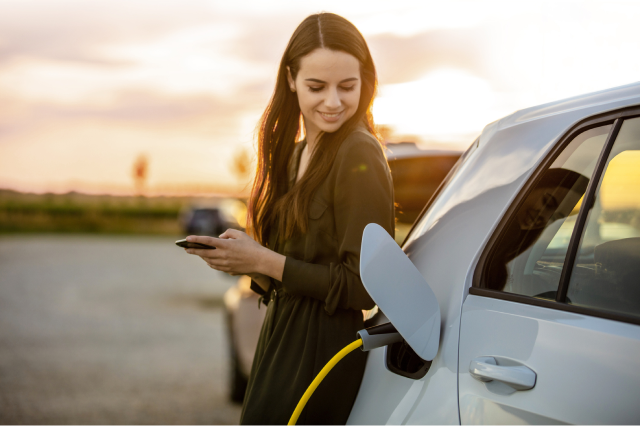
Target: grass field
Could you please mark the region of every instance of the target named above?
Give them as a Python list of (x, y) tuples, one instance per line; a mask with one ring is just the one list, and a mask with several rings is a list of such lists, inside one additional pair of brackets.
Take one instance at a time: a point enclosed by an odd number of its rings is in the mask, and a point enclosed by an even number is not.
[(0, 233), (48, 232), (77, 233), (159, 234), (176, 235), (182, 232), (179, 216), (183, 210), (194, 204), (215, 203), (215, 198), (167, 197), (147, 197), (92, 195), (76, 193), (58, 194), (39, 194), (23, 193), (10, 190), (0, 190)]

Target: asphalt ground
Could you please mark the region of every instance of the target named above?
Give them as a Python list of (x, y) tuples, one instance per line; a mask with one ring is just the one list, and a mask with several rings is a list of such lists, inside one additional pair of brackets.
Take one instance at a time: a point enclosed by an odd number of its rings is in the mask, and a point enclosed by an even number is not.
[(236, 279), (210, 269), (198, 258), (186, 254), (167, 237), (144, 237), (33, 235), (0, 236), (0, 424), (237, 424), (241, 406), (230, 403), (227, 397), (229, 352), (221, 300), (223, 294)]

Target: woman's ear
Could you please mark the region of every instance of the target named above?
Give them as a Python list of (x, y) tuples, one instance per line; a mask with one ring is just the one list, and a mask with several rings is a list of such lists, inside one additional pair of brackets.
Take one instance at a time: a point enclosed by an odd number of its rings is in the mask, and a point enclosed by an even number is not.
[(289, 66), (286, 66), (287, 72), (287, 77), (290, 88), (290, 89), (292, 92), (296, 92), (296, 89), (294, 79), (292, 78), (291, 71)]

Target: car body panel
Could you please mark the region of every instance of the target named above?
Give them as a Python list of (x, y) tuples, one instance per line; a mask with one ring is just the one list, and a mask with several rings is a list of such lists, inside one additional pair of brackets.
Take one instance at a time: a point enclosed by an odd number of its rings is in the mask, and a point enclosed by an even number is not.
[[(389, 372), (385, 367), (385, 347), (372, 350), (368, 354), (366, 369), (369, 373), (364, 375), (359, 392), (367, 397), (357, 397), (348, 420), (346, 424), (400, 424), (400, 422), (387, 422), (393, 420), (392, 415), (409, 390), (416, 381)], [(374, 319), (372, 325), (378, 325), (390, 321), (381, 311)], [(376, 401), (377, 406), (374, 410), (370, 405), (371, 401)]]
[[(463, 306), (459, 358), (460, 372), (459, 381), (462, 424), (556, 424), (560, 423), (583, 424), (639, 424), (639, 411), (633, 412), (628, 408), (639, 403), (639, 329), (637, 325), (503, 300), (469, 295)], [(525, 391), (515, 391), (496, 380), (484, 383), (472, 378), (469, 372), (470, 361), (480, 356), (506, 357), (532, 369), (537, 374), (535, 387)]]
[[(370, 354), (363, 381), (348, 423), (353, 424), (365, 423), (376, 424), (387, 423), (394, 413), (394, 423), (411, 424), (446, 424), (459, 423), (458, 367), (459, 333), (462, 306), (472, 282), (472, 276), (480, 255), (497, 225), (515, 197), (548, 153), (572, 126), (590, 116), (605, 112), (639, 104), (639, 83), (576, 97), (520, 111), (488, 125), (452, 177), (424, 214), (419, 218), (402, 248), (431, 287), (439, 302), (441, 313), (441, 345), (427, 375), (414, 383), (390, 380), (382, 356)], [(395, 408), (381, 400), (388, 394), (380, 390), (390, 382), (389, 392), (405, 393)]]

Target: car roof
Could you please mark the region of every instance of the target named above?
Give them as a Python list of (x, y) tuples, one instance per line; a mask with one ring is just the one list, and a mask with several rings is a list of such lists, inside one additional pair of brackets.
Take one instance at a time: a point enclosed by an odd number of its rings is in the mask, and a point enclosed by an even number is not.
[(495, 132), (512, 127), (535, 121), (549, 120), (570, 112), (586, 109), (600, 109), (604, 112), (610, 110), (609, 106), (615, 104), (638, 104), (640, 93), (640, 83), (636, 82), (625, 85), (589, 93), (559, 100), (516, 111), (508, 116), (489, 124), (485, 128), (494, 127)]
[(463, 151), (451, 150), (444, 150), (430, 149), (428, 150), (419, 148), (414, 142), (400, 142), (396, 143), (389, 143), (385, 145), (388, 162), (390, 161), (412, 158), (439, 157), (448, 156), (460, 156)]

